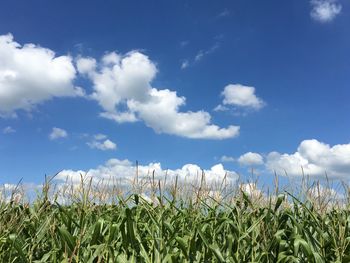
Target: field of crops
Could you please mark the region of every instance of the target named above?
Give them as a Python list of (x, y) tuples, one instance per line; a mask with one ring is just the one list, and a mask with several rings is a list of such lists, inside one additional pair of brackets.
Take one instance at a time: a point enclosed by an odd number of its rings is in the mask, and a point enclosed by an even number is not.
[(81, 198), (72, 199), (66, 204), (50, 201), (46, 192), (29, 204), (18, 200), (2, 201), (0, 207), (0, 262), (350, 262), (350, 212), (346, 203), (343, 207), (333, 206), (323, 209), (315, 202), (305, 200), (301, 202), (291, 194), (285, 193), (267, 197), (262, 201), (241, 191), (234, 198), (219, 201), (213, 197), (203, 194), (191, 199), (180, 198), (170, 194), (163, 194), (159, 193), (152, 200), (141, 194), (132, 194), (117, 197), (116, 202), (100, 204), (91, 202), (86, 192), (82, 192)]

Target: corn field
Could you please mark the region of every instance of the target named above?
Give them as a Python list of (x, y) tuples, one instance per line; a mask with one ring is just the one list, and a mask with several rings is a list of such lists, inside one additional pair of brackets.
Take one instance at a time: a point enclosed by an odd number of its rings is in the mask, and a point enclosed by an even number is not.
[(81, 193), (81, 198), (71, 199), (69, 203), (63, 204), (49, 198), (47, 189), (43, 187), (43, 194), (38, 196), (33, 202), (21, 202), (13, 198), (9, 201), (2, 201), (0, 207), (0, 262), (165, 262), (321, 262), (350, 262), (350, 212), (347, 204), (342, 206), (331, 206), (324, 210), (316, 200), (306, 200), (302, 201), (287, 192), (277, 194), (262, 201), (241, 191), (230, 199), (222, 200), (203, 194), (195, 193), (195, 198), (186, 199), (176, 195), (168, 195), (159, 191), (151, 201), (138, 193), (117, 196), (115, 202), (96, 203), (92, 202), (87, 191)]

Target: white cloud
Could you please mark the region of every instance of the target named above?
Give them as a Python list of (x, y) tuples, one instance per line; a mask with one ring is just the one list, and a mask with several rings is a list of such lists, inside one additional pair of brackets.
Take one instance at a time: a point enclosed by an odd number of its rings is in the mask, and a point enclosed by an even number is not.
[(180, 42), (180, 47), (182, 47), (182, 48), (188, 45), (189, 43), (189, 41), (185, 40)]
[(189, 61), (188, 60), (184, 60), (181, 65), (181, 69), (187, 69), (185, 68), (189, 67)]
[(312, 9), (310, 14), (313, 19), (320, 22), (324, 22), (323, 23), (332, 21), (336, 16), (340, 14), (342, 8), (341, 4), (338, 3), (337, 0), (311, 0)]
[[(179, 108), (185, 105), (185, 98), (177, 96), (176, 92), (165, 89), (155, 89), (151, 84), (157, 74), (157, 66), (145, 55), (135, 50), (124, 55), (120, 55), (114, 52), (108, 53), (98, 62), (93, 58), (87, 58), (79, 57), (76, 61), (77, 71), (93, 81), (94, 92), (89, 96), (98, 102), (104, 110), (99, 116), (110, 119), (120, 123), (142, 121), (157, 132), (171, 134), (189, 138), (216, 139), (224, 139), (239, 136), (239, 127), (233, 125), (223, 128), (211, 123), (211, 117), (209, 113), (202, 110), (181, 112)], [(73, 85), (73, 81), (76, 77), (76, 71), (70, 56), (56, 56), (52, 50), (31, 44), (22, 46), (14, 41), (12, 35), (0, 35), (0, 117), (10, 116), (14, 117), (18, 109), (30, 110), (38, 104), (55, 97), (72, 96), (85, 96), (82, 89)], [(197, 56), (197, 60), (203, 56), (214, 51), (219, 45), (215, 45), (207, 51), (201, 51)], [(148, 110), (149, 105), (158, 111), (153, 113)]]
[(112, 120), (118, 123), (133, 122), (137, 122), (138, 120), (134, 112), (104, 112), (100, 113), (100, 115), (101, 117)]
[[(186, 183), (199, 184), (202, 178), (202, 170), (205, 175), (205, 183), (213, 187), (219, 185), (225, 179), (227, 183), (235, 183), (239, 176), (234, 172), (225, 170), (222, 164), (213, 165), (209, 170), (203, 170), (198, 166), (194, 164), (187, 164), (178, 169), (170, 170), (172, 169), (163, 169), (160, 163), (150, 163), (147, 165), (138, 165), (138, 178), (140, 181), (144, 180), (148, 181), (154, 170), (155, 180), (164, 180), (167, 174), (167, 182), (173, 182), (177, 176), (179, 183)], [(81, 181), (81, 175), (84, 175), (92, 179), (94, 183), (98, 183), (102, 182), (109, 184), (119, 184), (125, 187), (131, 187), (132, 182), (135, 180), (136, 166), (128, 160), (109, 159), (105, 164), (93, 169), (86, 171), (78, 170), (80, 171), (66, 170), (59, 173), (55, 178), (60, 181), (66, 181), (67, 179), (74, 184), (79, 184)]]
[(277, 152), (271, 152), (267, 157), (267, 161), (266, 166), (271, 170), (283, 175), (285, 172), (291, 176), (302, 176), (302, 168), (305, 175), (316, 177), (324, 177), (326, 172), (329, 178), (342, 179), (349, 179), (350, 173), (350, 144), (340, 144), (331, 146), (313, 139), (311, 140), (303, 140), (294, 154), (281, 154)]
[(199, 62), (201, 60), (206, 56), (211, 54), (218, 49), (220, 45), (218, 44), (220, 43), (215, 43), (215, 45), (214, 45), (208, 49), (206, 50), (200, 50), (197, 54), (194, 59), (195, 62)]
[(223, 155), (220, 159), (221, 162), (235, 162), (235, 158), (229, 156)]
[(13, 36), (9, 34), (7, 35), (0, 35), (0, 116), (14, 116), (16, 110), (22, 109), (27, 110), (31, 110), (35, 105), (55, 97), (74, 96), (79, 96), (84, 94), (80, 88), (74, 87), (73, 82), (76, 76), (76, 72), (70, 56), (56, 56), (52, 50), (32, 44), (26, 44), (22, 46), (13, 40)]
[(3, 129), (3, 134), (7, 134), (14, 133), (17, 131), (10, 126), (8, 126)]
[(94, 135), (94, 137), (95, 140), (100, 140), (107, 139), (107, 136), (103, 134), (98, 134)]
[(63, 129), (55, 127), (54, 127), (49, 135), (49, 139), (52, 140), (54, 140), (62, 138), (66, 138), (68, 135), (67, 131)]
[[(150, 127), (159, 133), (167, 133), (190, 138), (223, 139), (237, 136), (239, 132), (239, 126), (230, 126), (226, 128), (221, 128), (216, 125), (211, 124), (211, 115), (205, 111), (189, 112), (180, 112), (178, 107), (186, 105), (184, 97), (178, 97), (176, 92), (155, 89), (151, 84), (157, 73), (156, 65), (145, 55), (137, 51), (133, 51), (123, 56), (113, 52), (106, 54), (99, 63), (93, 58), (78, 58), (76, 62), (78, 71), (92, 80), (94, 91), (90, 97), (96, 100), (104, 110), (100, 116), (119, 122), (135, 122), (139, 120), (143, 121)], [(17, 109), (29, 110), (39, 103), (54, 97), (83, 95), (83, 91), (72, 84), (77, 74), (70, 56), (56, 56), (53, 51), (33, 44), (21, 45), (13, 41), (12, 35), (0, 36), (0, 116), (12, 116)], [(199, 54), (198, 58), (215, 50), (216, 46)], [(146, 108), (151, 106), (160, 112), (151, 112)], [(170, 119), (176, 123), (170, 123)]]
[(199, 62), (205, 57), (215, 52), (220, 46), (220, 45), (218, 42), (216, 43), (208, 49), (204, 50), (199, 50), (196, 55), (195, 55), (193, 59), (186, 59), (182, 61), (181, 65), (181, 69), (185, 69), (194, 64)]
[(213, 110), (217, 112), (222, 111), (228, 111), (229, 109), (229, 108), (220, 104), (216, 106)]
[(117, 149), (117, 145), (115, 143), (108, 139), (106, 135), (102, 134), (99, 134), (95, 135), (93, 140), (87, 143), (88, 146), (93, 149), (98, 149), (103, 151), (110, 150), (115, 150)]
[(96, 60), (92, 58), (85, 58), (79, 57), (76, 64), (78, 71), (82, 74), (89, 74), (89, 73), (94, 71), (96, 67)]
[(0, 202), (4, 202), (8, 203), (8, 202), (12, 201), (16, 203), (28, 202), (28, 198), (31, 194), (35, 194), (40, 188), (40, 186), (32, 183), (28, 183), (10, 184), (6, 183), (1, 185), (0, 186)]
[[(89, 75), (94, 85), (94, 93), (92, 94), (92, 98), (96, 99), (106, 112), (112, 113), (116, 113), (116, 107), (131, 99), (143, 101), (147, 100), (148, 96), (148, 92), (151, 87), (150, 83), (157, 73), (156, 65), (151, 62), (147, 56), (135, 51), (128, 54), (114, 63), (110, 60), (108, 64), (105, 63), (107, 57), (115, 56), (119, 57), (116, 53), (112, 52), (105, 55), (102, 59), (102, 63), (99, 71), (94, 71), (92, 66), (86, 66), (86, 64), (93, 64), (90, 57), (89, 59), (80, 58), (77, 63), (79, 72)], [(84, 63), (84, 67), (80, 66)]]
[[(229, 105), (239, 107), (248, 108), (252, 109), (257, 110), (261, 109), (265, 104), (265, 103), (262, 99), (258, 98), (255, 94), (255, 88), (253, 87), (246, 86), (239, 84), (230, 84), (226, 86), (221, 94), (224, 97), (223, 102), (224, 105)], [(221, 105), (220, 105), (216, 107), (217, 110), (221, 110)]]
[(261, 165), (264, 163), (263, 158), (260, 154), (251, 152), (247, 152), (239, 157), (238, 160), (239, 164), (246, 166), (250, 166)]
[(130, 109), (138, 113), (138, 116), (144, 121), (147, 126), (152, 128), (158, 133), (167, 133), (189, 138), (202, 139), (223, 139), (235, 137), (239, 134), (239, 127), (235, 126), (229, 126), (226, 128), (220, 128), (219, 126), (211, 124), (211, 118), (210, 114), (204, 111), (192, 112), (179, 112), (179, 107), (185, 104), (185, 98), (177, 96), (176, 92), (168, 90), (162, 90), (152, 89), (150, 92), (150, 100), (146, 102), (141, 102), (133, 100), (128, 102), (128, 105)]
[(157, 71), (156, 65), (145, 55), (137, 51), (133, 51), (122, 57), (114, 52), (106, 54), (102, 59), (102, 63), (97, 63), (91, 58), (80, 58), (77, 62), (79, 72), (89, 77), (93, 83), (94, 91), (91, 97), (97, 101), (105, 111), (100, 116), (119, 122), (134, 122), (138, 120), (143, 121), (146, 125), (154, 130), (158, 133), (163, 133), (181, 136), (181, 137), (203, 139), (223, 139), (235, 137), (239, 134), (239, 127), (231, 125), (226, 128), (221, 128), (217, 125), (211, 124), (211, 117), (209, 113), (204, 111), (191, 112), (193, 111), (181, 112), (179, 108), (185, 105), (185, 98), (177, 96), (176, 92), (165, 89), (160, 90), (152, 87), (151, 82), (155, 78)]
[(11, 192), (15, 191), (18, 187), (18, 185), (5, 183), (6, 184), (1, 185), (0, 188), (0, 193), (7, 192)]
[(117, 145), (113, 142), (110, 140), (109, 139), (102, 141), (103, 142), (97, 141), (89, 142), (88, 145), (90, 148), (102, 150), (104, 151), (109, 150), (115, 150), (117, 147)]
[(224, 9), (224, 10), (216, 16), (219, 18), (221, 18), (230, 16), (231, 12), (227, 9)]

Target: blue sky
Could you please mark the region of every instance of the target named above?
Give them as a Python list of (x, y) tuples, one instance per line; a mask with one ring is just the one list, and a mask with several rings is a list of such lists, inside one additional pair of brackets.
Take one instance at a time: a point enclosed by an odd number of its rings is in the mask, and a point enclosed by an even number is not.
[[(15, 183), (20, 180), (37, 183), (42, 182), (45, 174), (51, 175), (63, 170), (67, 172), (88, 171), (93, 168), (97, 177), (104, 173), (114, 174), (138, 160), (146, 169), (158, 164), (164, 169), (194, 171), (197, 166), (207, 170), (212, 176), (227, 171), (248, 177), (251, 166), (261, 175), (264, 181), (272, 180), (274, 171), (298, 177), (302, 168), (310, 175), (320, 178), (326, 172), (332, 178), (346, 180), (350, 165), (349, 77), (350, 73), (350, 3), (346, 1), (324, 0), (302, 1), (169, 1), (91, 1), (26, 1), (12, 0), (1, 3), (0, 15), (0, 183)], [(107, 160), (130, 160), (121, 164)], [(198, 165), (186, 170), (185, 164)]]

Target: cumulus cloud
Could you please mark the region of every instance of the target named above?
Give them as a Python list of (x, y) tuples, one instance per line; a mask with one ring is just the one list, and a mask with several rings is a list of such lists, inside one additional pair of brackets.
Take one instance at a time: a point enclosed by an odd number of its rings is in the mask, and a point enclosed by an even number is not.
[[(148, 96), (148, 91), (151, 87), (150, 83), (155, 76), (157, 71), (155, 64), (150, 61), (148, 57), (139, 52), (132, 52), (123, 57), (121, 57), (114, 52), (105, 55), (102, 59), (99, 71), (95, 71), (92, 65), (96, 63), (94, 59), (90, 58), (80, 58), (77, 62), (79, 72), (86, 74), (90, 77), (94, 85), (94, 93), (92, 94), (92, 98), (96, 99), (105, 111), (113, 113), (116, 111), (116, 107), (130, 99), (145, 101)], [(114, 57), (114, 61), (110, 59), (105, 59), (108, 58)]]
[(3, 131), (3, 134), (9, 134), (14, 133), (17, 131), (15, 129), (10, 126), (5, 127), (2, 131)]
[(108, 140), (101, 141), (97, 141), (89, 142), (88, 145), (90, 148), (97, 149), (104, 151), (109, 150), (115, 150), (117, 147), (117, 145), (113, 142), (111, 140), (107, 139)]
[(86, 57), (88, 58), (79, 57), (76, 62), (76, 66), (78, 70), (81, 74), (89, 74), (89, 73), (94, 71), (96, 67), (96, 61), (94, 58)]
[(68, 135), (67, 131), (63, 129), (55, 127), (54, 127), (49, 135), (49, 139), (52, 140), (54, 140), (62, 138), (66, 138)]
[(117, 148), (117, 144), (108, 139), (106, 135), (102, 134), (98, 134), (96, 135), (95, 135), (93, 140), (87, 143), (88, 146), (93, 149), (98, 149), (103, 151), (110, 150), (116, 150)]
[(238, 160), (239, 164), (246, 166), (250, 166), (261, 165), (264, 163), (263, 158), (260, 154), (251, 152), (247, 152), (239, 157)]
[(311, 3), (312, 8), (311, 13), (310, 12), (312, 18), (317, 21), (325, 23), (328, 22), (332, 21), (336, 16), (340, 14), (342, 8), (341, 4), (336, 1), (338, 0), (312, 0)]
[(31, 110), (35, 105), (55, 97), (75, 96), (79, 96), (83, 95), (82, 89), (78, 88), (73, 85), (73, 81), (76, 76), (76, 71), (70, 56), (57, 56), (52, 50), (32, 44), (21, 45), (14, 41), (12, 34), (0, 35), (0, 116), (13, 116), (16, 110), (22, 109), (27, 110)]
[(256, 96), (254, 87), (245, 86), (240, 84), (228, 84), (224, 89), (221, 94), (223, 97), (223, 105), (218, 105), (214, 110), (218, 111), (228, 109), (224, 107), (227, 106), (233, 106), (243, 108), (258, 110), (265, 106), (265, 102), (263, 100)]
[(179, 107), (185, 104), (185, 98), (177, 96), (176, 92), (168, 90), (161, 90), (153, 89), (149, 92), (151, 96), (148, 102), (142, 102), (134, 100), (128, 102), (129, 107), (132, 111), (137, 112), (139, 117), (144, 121), (147, 126), (152, 128), (158, 133), (163, 133), (172, 134), (184, 137), (198, 139), (224, 139), (234, 137), (239, 134), (239, 127), (231, 125), (226, 128), (220, 128), (219, 126), (211, 124), (211, 117), (209, 113), (204, 111), (190, 112), (179, 112)]
[[(205, 175), (205, 182), (212, 186), (219, 184), (225, 179), (229, 183), (235, 183), (239, 176), (234, 172), (225, 170), (222, 164), (213, 165), (209, 170), (202, 170), (198, 165), (192, 164), (187, 164), (178, 169), (170, 170), (172, 169), (163, 169), (160, 163), (150, 163), (146, 165), (137, 165), (139, 180), (149, 180), (154, 171), (155, 180), (164, 180), (166, 174), (168, 181), (172, 181), (177, 177), (180, 183), (189, 183), (198, 184), (202, 179), (202, 171)], [(113, 184), (119, 184), (125, 187), (130, 187), (135, 179), (136, 167), (133, 163), (128, 160), (110, 159), (105, 164), (93, 169), (87, 171), (77, 170), (79, 171), (65, 170), (59, 173), (55, 178), (60, 181), (68, 181), (78, 185), (81, 181), (81, 175), (91, 178), (96, 183), (102, 182)]]
[(86, 75), (93, 83), (94, 93), (90, 96), (97, 101), (104, 110), (101, 114), (101, 116), (115, 121), (119, 123), (141, 121), (158, 133), (163, 133), (181, 136), (181, 137), (203, 139), (223, 139), (235, 137), (239, 134), (239, 127), (231, 125), (226, 128), (222, 128), (211, 123), (211, 117), (209, 113), (204, 111), (191, 112), (193, 111), (181, 112), (179, 108), (185, 105), (185, 98), (178, 96), (176, 92), (166, 89), (155, 89), (151, 84), (156, 75), (157, 71), (156, 65), (145, 55), (137, 51), (133, 51), (123, 56), (113, 52), (106, 54), (98, 64), (93, 58), (79, 58), (77, 62), (78, 71), (82, 74)]
[[(98, 63), (94, 58), (84, 57), (77, 58), (76, 65), (78, 72), (92, 81), (94, 92), (89, 96), (98, 102), (104, 110), (100, 115), (105, 118), (113, 120), (119, 123), (142, 121), (149, 127), (160, 133), (172, 134), (188, 138), (215, 139), (223, 139), (235, 137), (239, 134), (239, 127), (233, 125), (223, 128), (211, 123), (211, 117), (209, 113), (201, 110), (181, 112), (179, 108), (185, 106), (185, 98), (178, 96), (176, 92), (165, 89), (155, 89), (151, 84), (157, 73), (157, 67), (147, 56), (137, 51), (133, 51), (124, 55), (120, 55), (114, 52), (106, 53)], [(13, 35), (0, 35), (0, 116), (15, 116), (17, 109), (31, 110), (35, 105), (55, 97), (72, 96), (85, 96), (82, 89), (74, 86), (73, 82), (76, 77), (76, 70), (70, 56), (56, 56), (52, 50), (32, 44), (27, 44), (22, 46), (13, 40)], [(215, 47), (203, 53), (207, 54), (213, 51)], [(155, 111), (151, 112), (148, 107), (152, 107)], [(111, 145), (107, 140), (107, 145)]]
[(326, 173), (329, 178), (340, 179), (348, 179), (350, 171), (350, 144), (340, 144), (332, 146), (313, 139), (311, 140), (305, 140), (301, 142), (296, 152), (292, 154), (273, 152), (269, 153), (267, 157), (267, 161), (266, 165), (271, 171), (275, 171), (280, 174), (286, 173), (291, 176), (302, 176), (302, 169), (305, 175), (315, 177), (324, 177)]

